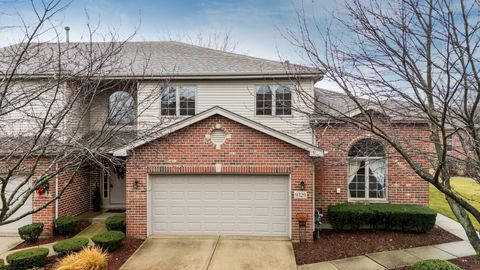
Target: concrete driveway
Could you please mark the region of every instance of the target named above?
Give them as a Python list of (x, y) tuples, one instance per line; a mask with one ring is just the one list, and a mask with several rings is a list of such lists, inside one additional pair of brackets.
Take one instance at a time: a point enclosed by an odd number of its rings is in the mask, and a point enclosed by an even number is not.
[(6, 252), (12, 248), (24, 241), (17, 236), (0, 236), (0, 254), (2, 254)]
[(223, 270), (227, 269), (232, 270), (296, 270), (296, 265), (291, 242), (286, 238), (254, 237), (243, 238), (235, 237), (222, 237), (154, 237), (148, 238), (135, 254), (127, 261), (121, 269), (124, 270), (141, 270), (145, 269), (172, 270)]

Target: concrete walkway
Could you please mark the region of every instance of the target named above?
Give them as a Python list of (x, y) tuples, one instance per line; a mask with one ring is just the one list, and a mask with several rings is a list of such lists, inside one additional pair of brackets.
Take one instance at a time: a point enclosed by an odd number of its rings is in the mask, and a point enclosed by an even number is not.
[[(0, 259), (4, 260), (6, 265), (8, 265), (6, 258), (8, 255), (19, 251), (34, 248), (40, 247), (44, 247), (49, 249), (49, 253), (48, 256), (53, 256), (58, 254), (53, 250), (53, 245), (58, 242), (47, 243), (49, 244), (39, 245), (34, 247), (30, 247), (21, 249), (13, 250), (9, 250), (17, 245), (22, 242), (21, 240), (16, 242), (18, 243), (17, 244), (12, 246), (8, 249), (1, 252), (0, 253)], [(89, 239), (93, 236), (95, 235), (106, 231), (106, 228), (104, 224), (100, 224), (96, 223), (92, 224), (76, 235), (73, 237), (85, 237)], [(94, 243), (90, 241), (90, 246)], [(3, 236), (1, 239), (0, 240), (3, 240)]]
[(298, 266), (298, 270), (373, 270), (392, 269), (404, 266), (413, 265), (417, 260), (436, 259), (448, 260), (461, 257), (471, 256), (476, 254), (467, 239), (466, 235), (461, 226), (458, 222), (439, 214), (437, 216), (436, 225), (464, 240), (459, 241), (429, 246), (425, 246), (413, 248), (372, 253), (361, 256), (347, 258), (330, 261)]

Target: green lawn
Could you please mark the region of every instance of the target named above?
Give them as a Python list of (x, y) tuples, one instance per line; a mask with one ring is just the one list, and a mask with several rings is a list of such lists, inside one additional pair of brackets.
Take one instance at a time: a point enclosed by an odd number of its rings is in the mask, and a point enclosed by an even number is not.
[[(467, 199), (478, 209), (480, 209), (480, 184), (471, 179), (467, 178), (456, 177), (451, 179), (451, 183), (454, 190), (460, 193)], [(450, 218), (455, 219), (455, 217), (450, 208), (446, 200), (444, 195), (433, 186), (431, 184), (429, 188), (430, 198), (430, 208)], [(480, 230), (480, 225), (477, 221), (472, 218), (474, 225), (477, 230)]]

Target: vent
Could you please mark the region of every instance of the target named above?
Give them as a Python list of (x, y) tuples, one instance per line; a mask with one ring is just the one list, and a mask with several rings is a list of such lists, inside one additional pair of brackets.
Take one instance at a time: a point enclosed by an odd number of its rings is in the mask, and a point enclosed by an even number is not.
[(223, 129), (215, 129), (211, 132), (210, 137), (210, 139), (212, 143), (216, 145), (216, 149), (220, 149), (221, 145), (225, 142), (227, 135)]

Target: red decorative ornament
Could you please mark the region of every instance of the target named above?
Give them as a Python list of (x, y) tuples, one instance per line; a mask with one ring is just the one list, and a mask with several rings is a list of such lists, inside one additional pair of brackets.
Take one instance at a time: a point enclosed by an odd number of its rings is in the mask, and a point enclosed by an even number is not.
[(46, 191), (42, 188), (38, 188), (40, 189), (37, 189), (38, 198), (41, 199), (42, 199), (42, 196), (45, 192)]

